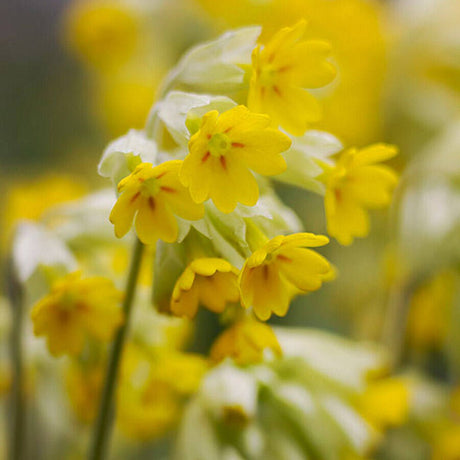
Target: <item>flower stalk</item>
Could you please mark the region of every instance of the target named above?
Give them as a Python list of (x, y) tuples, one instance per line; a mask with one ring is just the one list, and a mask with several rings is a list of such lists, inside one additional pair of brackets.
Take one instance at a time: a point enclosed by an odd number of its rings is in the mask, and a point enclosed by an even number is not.
[(11, 396), (12, 412), (12, 419), (10, 445), (9, 455), (11, 460), (22, 460), (25, 456), (25, 415), (26, 411), (24, 395), (24, 381), (22, 343), (23, 309), (23, 292), (22, 287), (14, 271), (13, 264), (9, 259), (7, 273), (7, 290), (12, 312), (12, 324), (10, 348), (11, 353), (12, 373), (12, 392)]
[(131, 312), (136, 290), (137, 282), (141, 264), (144, 245), (137, 238), (133, 250), (126, 288), (125, 296), (122, 307), (124, 315), (124, 322), (117, 332), (111, 351), (108, 364), (105, 381), (100, 403), (98, 416), (88, 458), (91, 460), (101, 460), (106, 458), (108, 443), (110, 436), (113, 423), (114, 405), (113, 401), (123, 349), (127, 334)]

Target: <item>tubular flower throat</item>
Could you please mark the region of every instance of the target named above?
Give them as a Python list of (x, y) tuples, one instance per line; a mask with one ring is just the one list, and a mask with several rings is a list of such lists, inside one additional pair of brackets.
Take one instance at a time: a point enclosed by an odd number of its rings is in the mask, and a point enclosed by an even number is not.
[(223, 312), (227, 303), (235, 302), (239, 302), (239, 291), (237, 282), (238, 274), (238, 270), (225, 260), (217, 258), (202, 258), (192, 261), (178, 279), (174, 288), (171, 300), (171, 309), (172, 313), (178, 316), (185, 316), (192, 319), (196, 314), (200, 304), (213, 312), (218, 313)]
[(353, 148), (346, 150), (340, 157), (336, 165), (324, 174), (324, 181), (326, 185), (325, 205), (328, 233), (343, 245), (350, 245), (355, 237), (365, 237), (369, 232), (369, 219), (366, 209), (375, 209), (385, 207), (391, 202), (393, 190), (397, 183), (397, 177), (393, 170), (388, 167), (375, 164), (393, 158), (397, 153), (396, 147), (383, 144), (375, 144), (361, 150)]
[(331, 47), (327, 42), (320, 40), (301, 40), (306, 28), (306, 20), (301, 20), (293, 27), (287, 27), (280, 30), (263, 48), (259, 45), (254, 49), (252, 57), (252, 72), (248, 97), (248, 107), (255, 112), (268, 113), (275, 123), (294, 135), (303, 135), (310, 124), (319, 121), (321, 117), (321, 108), (315, 97), (306, 90), (306, 88), (320, 88), (330, 83), (336, 75), (336, 71), (333, 65), (327, 60), (330, 54)]
[(111, 280), (101, 277), (97, 277), (82, 279), (79, 272), (75, 272), (68, 275), (56, 283), (49, 294), (35, 304), (31, 312), (35, 336), (46, 336), (49, 350), (55, 356), (67, 353), (73, 355), (79, 354), (82, 350), (86, 336), (90, 336), (98, 340), (106, 342), (110, 341), (115, 331), (123, 323), (123, 315), (119, 305), (122, 295), (114, 286)]
[(291, 144), (290, 138), (278, 130), (270, 127), (271, 122), (268, 116), (250, 112), (245, 106), (237, 106), (220, 115), (214, 109), (203, 116), (201, 128), (191, 138), (189, 144), (189, 153), (183, 163), (180, 173), (180, 181), (189, 189), (193, 200), (197, 203), (201, 203), (211, 198), (218, 209), (226, 213), (233, 211), (238, 202), (248, 206), (256, 205), (259, 195), (259, 191), (257, 181), (250, 171), (269, 176), (282, 173), (286, 168), (286, 163), (281, 153), (289, 148)]
[(310, 292), (319, 289), (324, 281), (328, 278), (332, 269), (330, 263), (322, 256), (306, 247), (318, 247), (327, 244), (329, 240), (325, 236), (306, 233), (298, 233), (287, 236), (278, 236), (269, 241), (262, 247), (254, 252), (246, 261), (241, 272), (239, 281), (242, 305), (247, 308), (252, 306), (256, 316), (263, 321), (268, 320), (273, 312), (279, 316), (283, 316), (287, 313), (291, 299), (297, 294)]
[(159, 239), (169, 242), (173, 242), (177, 239), (178, 227), (175, 215), (190, 220), (197, 220), (204, 216), (204, 207), (193, 202), (188, 192), (180, 183), (178, 173), (183, 161), (171, 160), (154, 167), (149, 163), (140, 163), (133, 172), (118, 183), (118, 190), (121, 194), (113, 208), (109, 220), (114, 224), (116, 236), (120, 238), (128, 232), (132, 225), (133, 220), (136, 213), (135, 224), (136, 232), (140, 240), (146, 244), (153, 244)]
[(218, 363), (228, 357), (232, 358), (236, 364), (241, 366), (259, 363), (263, 361), (266, 351), (270, 350), (275, 356), (279, 357), (283, 354), (275, 334), (270, 326), (251, 319), (246, 319), (235, 324), (220, 335), (214, 343), (210, 352), (210, 357), (213, 362)]

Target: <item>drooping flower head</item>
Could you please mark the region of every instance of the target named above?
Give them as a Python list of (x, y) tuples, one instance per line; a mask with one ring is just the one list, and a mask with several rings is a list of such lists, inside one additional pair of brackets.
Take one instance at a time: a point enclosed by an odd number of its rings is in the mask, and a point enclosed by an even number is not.
[(294, 26), (281, 29), (264, 47), (258, 46), (254, 49), (252, 57), (252, 71), (248, 96), (248, 107), (255, 112), (266, 113), (272, 118), (275, 123), (294, 135), (302, 135), (311, 123), (319, 121), (321, 117), (321, 108), (315, 97), (306, 90), (323, 87), (334, 79), (336, 72), (334, 67), (328, 60), (331, 48), (327, 42), (320, 40), (301, 40), (306, 28), (306, 20), (301, 20)]
[(218, 363), (228, 357), (232, 358), (236, 364), (243, 366), (258, 363), (262, 361), (266, 352), (269, 351), (276, 356), (281, 356), (282, 351), (275, 334), (271, 327), (256, 320), (247, 318), (236, 323), (224, 332), (217, 338), (212, 347), (210, 353), (210, 357), (213, 362)]
[(271, 122), (268, 116), (250, 112), (245, 106), (238, 106), (219, 115), (214, 109), (203, 116), (201, 127), (190, 139), (188, 156), (184, 160), (180, 173), (180, 179), (183, 185), (189, 188), (192, 199), (197, 203), (201, 203), (210, 198), (219, 210), (228, 213), (234, 210), (238, 202), (248, 206), (256, 205), (259, 195), (258, 183), (250, 170), (260, 174), (269, 176), (279, 174), (287, 168), (281, 153), (289, 148), (291, 144), (290, 138), (278, 130), (270, 127)]
[(394, 157), (397, 153), (397, 149), (393, 146), (382, 144), (376, 144), (360, 150), (353, 148), (349, 149), (342, 153), (335, 167), (327, 168), (323, 179), (326, 185), (325, 205), (328, 233), (343, 245), (350, 245), (355, 237), (365, 237), (369, 232), (369, 219), (366, 209), (375, 209), (385, 207), (391, 202), (392, 192), (397, 183), (397, 177), (393, 170), (386, 166), (376, 164)]
[(227, 303), (238, 302), (239, 298), (239, 291), (237, 282), (238, 274), (238, 270), (225, 260), (217, 258), (199, 258), (190, 263), (177, 281), (174, 288), (171, 300), (171, 310), (174, 315), (192, 318), (196, 315), (199, 304), (216, 313), (222, 313), (226, 307)]
[(169, 242), (173, 242), (177, 239), (178, 227), (175, 215), (190, 220), (199, 220), (205, 212), (203, 206), (195, 203), (191, 198), (186, 188), (180, 183), (178, 173), (183, 161), (171, 160), (154, 167), (151, 163), (140, 163), (133, 172), (118, 183), (118, 190), (121, 194), (113, 208), (109, 220), (114, 224), (116, 237), (122, 237), (128, 232), (136, 215), (135, 222), (136, 232), (140, 240), (146, 244), (153, 244), (159, 239)]
[(110, 341), (117, 328), (122, 324), (123, 315), (119, 305), (121, 294), (114, 286), (111, 280), (101, 277), (95, 277), (82, 279), (80, 272), (73, 272), (55, 283), (50, 293), (35, 304), (31, 312), (35, 336), (46, 336), (49, 350), (55, 356), (67, 353), (73, 355), (79, 354), (82, 350), (87, 336), (106, 342)]
[(329, 277), (332, 269), (330, 263), (321, 255), (307, 248), (323, 246), (329, 242), (328, 237), (307, 233), (299, 233), (287, 236), (278, 236), (270, 240), (248, 258), (243, 267), (239, 278), (242, 305), (247, 308), (252, 306), (255, 314), (258, 318), (264, 321), (269, 319), (272, 313), (283, 316), (287, 313), (290, 301), (297, 294), (310, 292), (319, 289), (324, 281)]

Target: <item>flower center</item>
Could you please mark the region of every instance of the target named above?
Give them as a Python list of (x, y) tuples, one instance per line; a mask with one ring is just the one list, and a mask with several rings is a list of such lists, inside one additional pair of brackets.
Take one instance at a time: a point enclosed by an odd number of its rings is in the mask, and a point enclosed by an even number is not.
[(275, 69), (270, 65), (261, 68), (259, 75), (259, 81), (261, 86), (268, 87), (272, 87), (276, 85), (277, 75), (277, 70)]
[(141, 190), (145, 196), (154, 196), (159, 192), (160, 188), (159, 181), (155, 178), (152, 178), (145, 180), (142, 184)]
[(215, 133), (210, 139), (208, 143), (209, 151), (212, 156), (216, 157), (220, 157), (225, 155), (231, 148), (231, 143), (230, 139), (226, 134), (222, 133)]

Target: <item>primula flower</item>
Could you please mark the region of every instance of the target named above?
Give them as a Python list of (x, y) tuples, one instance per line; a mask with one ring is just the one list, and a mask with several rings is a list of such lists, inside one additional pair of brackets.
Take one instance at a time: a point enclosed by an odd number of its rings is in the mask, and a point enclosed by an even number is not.
[(328, 233), (344, 246), (352, 243), (354, 237), (365, 237), (369, 232), (369, 219), (366, 210), (385, 207), (391, 202), (392, 192), (397, 183), (397, 176), (391, 169), (385, 166), (375, 164), (393, 158), (397, 153), (396, 147), (383, 144), (375, 144), (361, 150), (351, 148), (342, 153), (335, 167), (329, 167), (325, 164), (325, 172), (322, 179), (326, 185), (325, 205)]
[(119, 305), (122, 295), (114, 286), (111, 280), (101, 277), (96, 277), (81, 279), (81, 272), (73, 272), (55, 283), (50, 293), (34, 305), (31, 314), (35, 336), (46, 336), (49, 350), (54, 356), (66, 354), (78, 355), (82, 350), (86, 336), (90, 336), (98, 340), (106, 342), (110, 341), (115, 331), (123, 323), (123, 315)]
[(218, 363), (228, 357), (232, 358), (236, 364), (244, 366), (244, 365), (255, 364), (263, 361), (265, 353), (269, 350), (276, 356), (281, 356), (282, 351), (275, 334), (270, 326), (254, 320), (246, 319), (235, 324), (220, 335), (214, 343), (210, 352), (210, 357), (213, 362)]
[(306, 233), (298, 233), (287, 236), (276, 236), (254, 252), (246, 261), (241, 272), (239, 279), (242, 305), (247, 308), (252, 306), (257, 317), (264, 321), (269, 319), (272, 313), (282, 317), (287, 313), (290, 301), (296, 294), (314, 291), (320, 288), (322, 284), (329, 276), (332, 268), (329, 262), (321, 255), (307, 248), (322, 246), (328, 243), (328, 237)]
[(173, 242), (177, 239), (178, 227), (175, 214), (185, 219), (192, 220), (199, 220), (204, 215), (204, 207), (192, 201), (189, 193), (180, 183), (178, 173), (183, 161), (171, 160), (154, 167), (151, 163), (140, 163), (131, 174), (119, 182), (117, 190), (121, 193), (110, 215), (110, 221), (114, 224), (116, 236), (120, 238), (126, 234), (131, 227), (135, 214), (137, 213), (135, 220), (136, 233), (141, 241), (146, 244), (153, 244), (159, 239), (169, 242)]
[(336, 72), (334, 67), (328, 60), (331, 48), (327, 42), (319, 40), (301, 40), (306, 28), (306, 23), (303, 19), (293, 27), (287, 27), (280, 30), (263, 48), (259, 45), (254, 49), (252, 57), (252, 71), (248, 96), (248, 107), (255, 112), (266, 113), (272, 118), (275, 123), (294, 135), (302, 135), (310, 124), (318, 121), (321, 117), (321, 108), (315, 97), (304, 88), (319, 88), (325, 86), (334, 79)]
[(189, 188), (193, 200), (200, 204), (210, 197), (218, 209), (226, 213), (233, 212), (238, 202), (248, 206), (256, 205), (259, 195), (259, 188), (256, 180), (250, 171), (269, 176), (279, 174), (286, 169), (286, 163), (281, 153), (289, 148), (291, 144), (290, 138), (278, 130), (270, 127), (271, 122), (269, 116), (252, 113), (244, 106), (238, 106), (219, 115), (214, 109), (203, 116), (201, 127), (191, 138), (189, 144), (189, 155), (185, 158), (180, 173), (180, 181)]
[(190, 263), (177, 281), (174, 288), (171, 300), (171, 310), (174, 315), (193, 318), (196, 314), (200, 304), (213, 312), (218, 313), (223, 312), (227, 303), (232, 302), (238, 302), (239, 298), (239, 291), (237, 282), (238, 274), (238, 270), (225, 260), (217, 258), (199, 258)]

